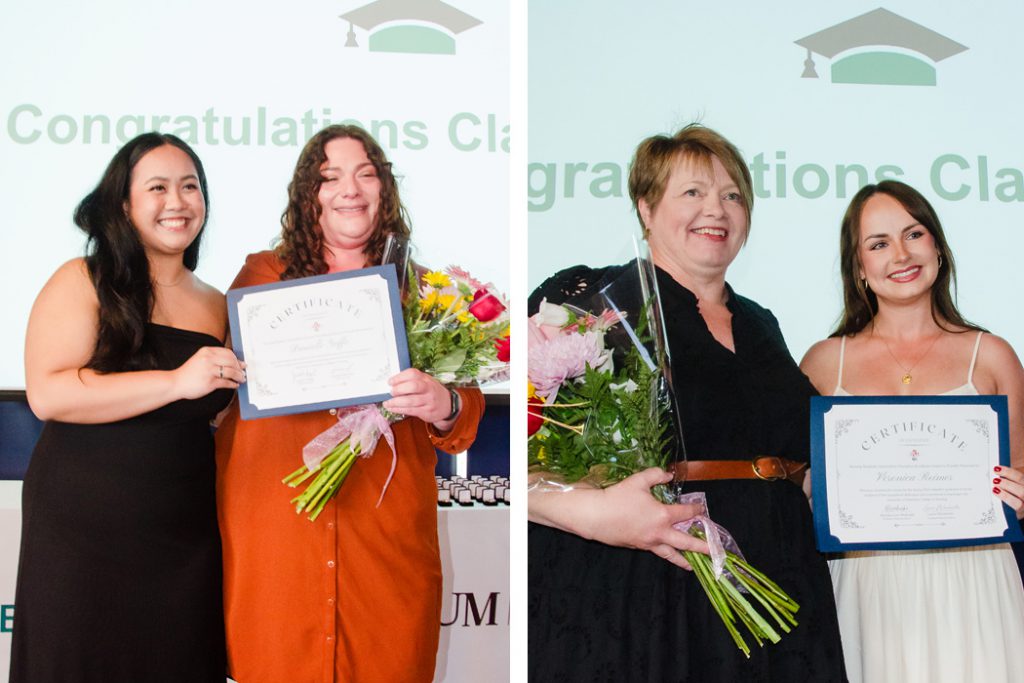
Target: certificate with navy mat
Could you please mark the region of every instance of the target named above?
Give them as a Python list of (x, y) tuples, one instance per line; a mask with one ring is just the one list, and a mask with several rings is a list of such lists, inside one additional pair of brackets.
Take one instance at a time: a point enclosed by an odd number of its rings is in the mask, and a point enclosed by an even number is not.
[(394, 265), (387, 265), (230, 290), (227, 295), (233, 348), (237, 356), (246, 362), (247, 381), (239, 386), (241, 418), (247, 419), (306, 412), (382, 401), (392, 397), (387, 379), (410, 366), (397, 277)]
[(1009, 444), (1006, 396), (953, 396), (887, 397), (814, 397), (811, 406), (811, 470), (815, 529), (819, 551), (827, 552), (967, 546), (1024, 540), (1013, 511), (992, 493), (995, 466), (1009, 467)]

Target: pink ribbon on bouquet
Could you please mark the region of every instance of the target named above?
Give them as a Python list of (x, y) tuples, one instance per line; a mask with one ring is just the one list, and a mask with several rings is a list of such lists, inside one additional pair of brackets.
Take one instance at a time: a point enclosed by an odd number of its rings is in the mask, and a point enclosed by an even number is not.
[[(678, 496), (674, 502), (678, 504), (693, 504), (701, 506), (704, 513), (673, 525), (674, 528), (685, 533), (695, 526), (703, 529), (709, 549), (715, 576), (720, 578), (725, 571), (726, 549), (742, 557), (741, 553), (736, 542), (728, 531), (710, 519), (707, 508), (706, 498), (704, 492), (693, 492)], [(738, 583), (733, 579), (734, 584)]]
[(360, 446), (360, 457), (370, 457), (380, 437), (384, 437), (393, 454), (391, 469), (383, 486), (377, 505), (379, 507), (397, 469), (397, 454), (394, 443), (394, 436), (389, 422), (381, 413), (376, 403), (337, 411), (338, 422), (312, 439), (303, 449), (303, 461), (308, 470), (313, 471), (319, 468), (320, 464), (330, 451), (348, 437)]

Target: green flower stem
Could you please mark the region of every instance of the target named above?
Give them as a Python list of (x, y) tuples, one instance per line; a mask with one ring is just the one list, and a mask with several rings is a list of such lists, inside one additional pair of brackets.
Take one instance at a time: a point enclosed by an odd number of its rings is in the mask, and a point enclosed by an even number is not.
[(729, 559), (733, 561), (738, 567), (756, 579), (782, 602), (788, 610), (795, 613), (799, 609), (799, 605), (789, 596), (772, 580), (738, 556), (732, 553), (728, 553)]
[(314, 511), (318, 509), (318, 505), (322, 500), (325, 504), (333, 485), (338, 482), (339, 476), (345, 468), (348, 461), (346, 456), (336, 461), (324, 470), (322, 478), (318, 477), (319, 486), (304, 508), (309, 511)]
[(359, 444), (353, 444), (346, 438), (330, 451), (316, 470), (308, 470), (304, 465), (281, 481), (294, 488), (315, 474), (316, 475), (303, 492), (290, 501), (296, 505), (296, 513), (308, 512), (309, 521), (314, 521), (322, 511), (327, 503), (337, 492), (360, 453)]
[[(692, 551), (683, 551), (684, 556), (694, 569), (694, 573), (737, 647), (749, 658), (750, 649), (737, 627), (737, 621), (743, 625), (759, 646), (763, 647), (765, 640), (775, 644), (781, 640), (781, 635), (742, 593), (728, 576), (716, 577), (710, 556)], [(783, 632), (788, 633), (797, 622), (792, 615), (799, 610), (799, 605), (776, 584), (736, 554), (727, 551), (725, 567), (739, 585), (753, 597), (778, 625)], [(689, 531), (695, 537), (706, 540), (705, 534), (697, 527)]]
[(294, 472), (283, 479), (282, 482), (293, 488), (307, 479), (319, 470), (308, 470), (304, 464)]
[(316, 509), (317, 504), (328, 499), (332, 488), (336, 484), (340, 484), (339, 475), (346, 474), (355, 456), (353, 451), (347, 447), (339, 451), (339, 457), (332, 462), (314, 482), (314, 486), (319, 482), (318, 486), (306, 506), (308, 510)]
[[(780, 614), (793, 626), (798, 624), (792, 616), (799, 608), (793, 600), (787, 596), (785, 600), (770, 590), (765, 590), (764, 586), (758, 586), (753, 578), (733, 563), (728, 560), (726, 566), (738, 580), (751, 592), (767, 601), (776, 614)], [(783, 627), (788, 633), (789, 628)]]
[(730, 596), (730, 604), (735, 610), (738, 617), (748, 631), (754, 638), (756, 643), (759, 647), (763, 647), (764, 642), (758, 630), (757, 624), (751, 619), (749, 614), (743, 610), (743, 606), (732, 600), (732, 596)]
[[(757, 627), (757, 630), (751, 629), (755, 636), (762, 635), (768, 639), (773, 643), (778, 643), (781, 637), (769, 623), (761, 616), (738, 590), (727, 578), (718, 582), (724, 590), (741, 608), (739, 612), (748, 616), (754, 623)], [(760, 634), (756, 633), (760, 630)]]
[(327, 503), (337, 492), (357, 458), (354, 453), (344, 461), (336, 475), (330, 481), (327, 488), (327, 495), (322, 497), (314, 506), (311, 513), (307, 519), (314, 522), (323, 510)]
[(327, 483), (336, 470), (336, 466), (341, 455), (341, 451), (335, 451), (328, 455), (319, 465), (316, 476), (303, 492), (296, 499), (306, 505), (310, 504), (320, 493), (326, 487)]
[(693, 551), (683, 551), (684, 556), (694, 569), (696, 575), (709, 600), (723, 622), (738, 648), (749, 658), (750, 650), (734, 625), (735, 619), (714, 578), (713, 573), (709, 575), (710, 569), (708, 565), (707, 556)]
[(764, 607), (766, 612), (772, 617), (783, 631), (787, 633), (791, 631), (788, 624), (783, 619), (780, 615), (779, 611), (769, 597), (761, 592), (742, 572), (733, 572), (733, 575), (739, 583), (745, 587), (751, 596), (752, 596)]

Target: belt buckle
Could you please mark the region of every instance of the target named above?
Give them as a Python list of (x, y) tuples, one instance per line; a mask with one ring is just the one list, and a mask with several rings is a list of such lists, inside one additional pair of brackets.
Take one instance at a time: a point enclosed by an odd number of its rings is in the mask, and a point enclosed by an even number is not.
[[(761, 456), (751, 460), (751, 465), (753, 472), (757, 478), (766, 481), (773, 481), (785, 479), (787, 477), (785, 467), (781, 458), (777, 456)], [(762, 473), (760, 468), (758, 462), (765, 460), (773, 460), (777, 463), (780, 474), (774, 475), (767, 475)]]

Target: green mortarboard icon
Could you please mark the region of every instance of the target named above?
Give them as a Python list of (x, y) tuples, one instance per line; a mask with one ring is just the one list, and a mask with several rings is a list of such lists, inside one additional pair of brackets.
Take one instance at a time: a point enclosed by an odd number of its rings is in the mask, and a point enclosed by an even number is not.
[[(350, 23), (344, 47), (358, 47), (354, 26), (370, 31), (369, 51), (433, 54), (455, 54), (455, 41), (453, 36), (481, 24), (480, 20), (439, 0), (377, 0), (339, 16)], [(377, 30), (373, 30), (384, 24), (393, 24)], [(423, 24), (433, 24), (436, 28)], [(398, 23), (403, 21), (416, 23)]]
[(968, 48), (932, 30), (885, 9), (879, 8), (800, 39), (794, 42), (808, 50), (802, 78), (817, 78), (812, 52), (830, 59), (846, 51), (868, 47), (896, 47), (927, 57), (930, 61), (902, 52), (882, 50), (859, 51), (834, 61), (831, 66), (832, 83), (845, 83), (895, 85), (936, 85), (935, 63), (964, 51)]

